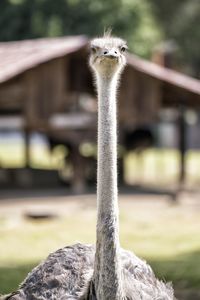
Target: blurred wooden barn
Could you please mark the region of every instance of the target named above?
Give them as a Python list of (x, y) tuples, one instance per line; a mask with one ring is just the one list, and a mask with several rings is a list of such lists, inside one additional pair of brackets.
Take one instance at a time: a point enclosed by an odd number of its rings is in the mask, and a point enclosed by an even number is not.
[[(92, 162), (95, 170), (94, 158), (83, 158), (80, 152), (80, 145), (86, 142), (96, 143), (97, 105), (92, 76), (87, 64), (88, 52), (88, 38), (83, 36), (74, 37), (49, 38), (12, 42), (0, 42), (0, 130), (20, 130), (24, 132), (26, 147), (26, 168), (30, 167), (29, 141), (32, 131), (45, 134), (49, 142), (49, 150), (53, 149), (57, 144), (64, 144), (68, 149), (69, 153), (68, 157), (73, 167), (73, 174), (72, 184), (77, 190), (82, 189), (85, 185), (87, 167)], [(122, 79), (119, 95), (119, 142), (126, 151), (140, 147), (146, 147), (152, 145), (154, 141), (149, 126), (158, 119), (161, 108), (166, 107), (175, 107), (178, 112), (177, 125), (179, 129), (179, 146), (182, 156), (180, 168), (180, 179), (184, 179), (185, 126), (183, 114), (186, 107), (200, 108), (200, 86), (199, 81), (151, 62), (146, 61), (131, 54), (127, 54), (128, 63)], [(123, 163), (119, 163), (122, 169)]]

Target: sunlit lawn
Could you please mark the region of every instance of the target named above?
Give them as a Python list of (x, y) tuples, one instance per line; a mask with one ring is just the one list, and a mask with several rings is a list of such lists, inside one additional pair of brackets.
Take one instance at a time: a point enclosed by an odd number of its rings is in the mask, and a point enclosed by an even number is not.
[[(121, 242), (123, 247), (135, 251), (136, 254), (148, 260), (154, 268), (158, 276), (163, 279), (173, 281), (176, 288), (191, 288), (200, 289), (200, 241), (199, 237), (200, 219), (200, 211), (195, 207), (188, 205), (171, 206), (165, 199), (151, 201), (140, 199), (135, 201), (131, 196), (122, 196), (120, 203), (120, 208)], [(80, 241), (86, 243), (93, 243), (95, 239), (95, 219), (96, 215), (95, 200), (95, 196), (84, 197), (76, 199), (76, 196), (67, 203), (61, 202), (57, 198), (55, 203), (49, 202), (46, 207), (54, 212), (56, 204), (62, 213), (59, 218), (49, 221), (37, 222), (30, 221), (15, 213), (1, 215), (0, 222), (0, 289), (1, 293), (9, 292), (17, 287), (19, 283), (26, 275), (29, 270), (49, 253), (62, 246)]]
[[(127, 183), (134, 184), (140, 183), (154, 185), (162, 187), (163, 186), (173, 186), (177, 183), (179, 174), (179, 161), (180, 159), (178, 151), (174, 149), (159, 149), (153, 148), (145, 151), (139, 156), (133, 152), (131, 152), (126, 156), (125, 163), (125, 178)], [(65, 152), (64, 147), (58, 146), (55, 150), (53, 156), (49, 153), (48, 146), (44, 143), (32, 143), (30, 152), (31, 154), (31, 165), (33, 168), (58, 169), (63, 166), (63, 157)], [(0, 143), (0, 162), (2, 167), (22, 167), (25, 165), (24, 152), (24, 145), (22, 140), (14, 143), (12, 141)], [(186, 159), (186, 172), (187, 184), (190, 186), (198, 186), (200, 182), (200, 151), (191, 151), (193, 150), (187, 152)]]
[[(194, 288), (200, 290), (200, 241), (199, 237), (200, 225), (200, 206), (193, 207), (189, 205), (170, 206), (166, 201), (160, 203), (132, 201), (130, 195), (128, 200), (125, 196), (121, 204), (121, 214), (120, 218), (121, 228), (121, 240), (122, 246), (135, 252), (151, 263), (159, 277), (173, 282), (177, 289), (188, 288)], [(73, 199), (73, 205), (64, 204), (65, 215), (61, 214), (61, 217), (50, 221), (38, 222), (33, 222), (13, 213), (5, 215), (0, 212), (0, 293), (6, 293), (16, 288), (21, 281), (31, 269), (35, 265), (49, 253), (62, 246), (80, 241), (86, 243), (93, 243), (95, 239), (95, 218), (96, 214), (94, 197), (88, 201)], [(164, 187), (173, 187), (178, 177), (178, 165), (179, 159), (178, 152), (174, 150), (151, 149), (146, 151), (139, 159), (133, 152), (128, 155), (125, 162), (126, 171), (125, 176), (128, 184), (142, 183)], [(62, 164), (63, 148), (58, 148), (53, 159), (50, 155), (46, 145), (34, 144), (31, 149), (31, 162), (33, 168), (58, 168)], [(0, 145), (0, 161), (2, 167), (20, 167), (24, 166), (23, 143), (13, 144), (4, 144)], [(187, 155), (187, 185), (198, 186), (200, 181), (200, 152), (189, 151)]]

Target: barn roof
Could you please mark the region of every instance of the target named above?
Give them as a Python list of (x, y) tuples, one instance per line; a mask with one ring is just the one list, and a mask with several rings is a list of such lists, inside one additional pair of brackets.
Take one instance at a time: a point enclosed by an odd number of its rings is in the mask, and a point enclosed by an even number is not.
[(162, 81), (170, 84), (176, 87), (186, 90), (195, 94), (200, 95), (200, 80), (192, 78), (192, 77), (185, 75), (184, 74), (173, 70), (168, 68), (163, 67), (157, 64), (140, 58), (132, 54), (129, 54), (127, 58), (128, 64), (130, 65), (136, 70), (147, 75)]
[[(88, 38), (84, 36), (68, 36), (70, 37), (47, 38), (29, 40), (10, 42), (0, 42), (0, 84), (40, 64), (48, 61), (68, 54), (74, 52), (87, 45), (88, 41)], [(200, 95), (200, 81), (176, 71), (162, 67), (152, 62), (147, 61), (132, 54), (128, 54), (127, 59), (129, 65), (139, 72), (143, 73), (156, 79), (198, 95)]]
[(87, 38), (83, 36), (71, 36), (67, 37), (51, 38), (46, 38), (29, 40), (6, 42), (0, 42), (0, 83), (4, 82), (22, 73), (23, 72), (49, 60), (60, 57), (75, 51), (87, 44)]

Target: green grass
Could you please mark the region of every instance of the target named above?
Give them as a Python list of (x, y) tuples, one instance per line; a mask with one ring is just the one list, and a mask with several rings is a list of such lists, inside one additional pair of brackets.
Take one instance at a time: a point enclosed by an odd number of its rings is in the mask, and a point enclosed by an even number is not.
[[(159, 277), (173, 282), (176, 289), (196, 289), (200, 291), (200, 241), (199, 237), (200, 219), (199, 205), (194, 206), (187, 204), (177, 206), (161, 205), (141, 201), (138, 205), (127, 199), (121, 202), (121, 213), (120, 217), (121, 233), (121, 242), (123, 247), (131, 250), (148, 261), (153, 267)], [(39, 222), (31, 222), (15, 214), (5, 215), (0, 213), (0, 293), (7, 293), (16, 288), (30, 270), (51, 252), (65, 245), (77, 242), (93, 243), (95, 239), (95, 208), (93, 204), (88, 207), (78, 201), (76, 207), (72, 212), (71, 204), (65, 206), (66, 216), (51, 221)], [(173, 187), (177, 181), (179, 156), (176, 150), (161, 150), (151, 149), (144, 152), (139, 161), (135, 153), (130, 153), (126, 158), (125, 164), (126, 170), (126, 181), (131, 184), (141, 183), (164, 187)], [(58, 149), (54, 159), (50, 158), (47, 148), (36, 145), (31, 148), (32, 166), (36, 168), (58, 168), (62, 161), (62, 148)], [(2, 167), (22, 167), (24, 164), (23, 145), (0, 145), (0, 159)], [(187, 168), (187, 184), (192, 187), (200, 185), (200, 152), (189, 151), (186, 158)]]
[(47, 256), (47, 254), (65, 245), (74, 243), (78, 241), (83, 241), (89, 243), (94, 242), (94, 230), (87, 230), (90, 228), (95, 228), (95, 213), (90, 217), (89, 213), (80, 212), (77, 214), (73, 213), (70, 217), (69, 214), (66, 219), (61, 218), (50, 221), (38, 222), (32, 222), (25, 219), (21, 219), (9, 217), (1, 223), (0, 234), (0, 293), (6, 293), (16, 288), (26, 275), (32, 268), (36, 264)]
[[(152, 265), (156, 273), (159, 277), (168, 281), (172, 281), (176, 289), (190, 288), (200, 290), (200, 241), (199, 237), (200, 219), (200, 212), (194, 207), (188, 204), (173, 206), (161, 199), (161, 202), (145, 201), (141, 198), (141, 201), (132, 201), (131, 196), (123, 196), (120, 205), (120, 229), (121, 243), (123, 247), (129, 249), (145, 259)], [(96, 214), (94, 202), (94, 198), (92, 198), (89, 203), (84, 204), (85, 198), (80, 202), (75, 199), (71, 202), (63, 204), (63, 210), (67, 213), (56, 219), (49, 221), (37, 222), (30, 221), (18, 215), (8, 214), (0, 218), (0, 293), (7, 293), (15, 289), (27, 274), (38, 262), (46, 257), (48, 253), (53, 251), (68, 244), (72, 244), (78, 241), (86, 243), (93, 243), (95, 240), (95, 222)], [(55, 200), (59, 207), (59, 200)], [(47, 204), (50, 209), (52, 204)]]
[[(168, 149), (150, 149), (146, 150), (139, 158), (134, 152), (130, 152), (126, 158), (125, 164), (126, 170), (125, 177), (126, 175), (126, 181), (131, 184), (136, 183), (140, 183), (153, 185), (158, 186), (174, 186), (177, 184), (179, 176), (179, 164), (180, 158), (178, 150)], [(193, 187), (198, 186), (200, 182), (200, 175), (199, 171), (200, 165), (200, 151), (188, 151), (186, 155), (186, 181), (187, 185)]]
[[(131, 184), (140, 183), (159, 186), (173, 186), (178, 182), (179, 170), (179, 153), (177, 150), (169, 149), (159, 149), (154, 148), (144, 151), (140, 157), (133, 152), (131, 152), (126, 156), (125, 163), (125, 176), (126, 182)], [(59, 146), (55, 149), (53, 157), (51, 156), (47, 146), (44, 144), (33, 144), (30, 151), (31, 157), (31, 165), (33, 168), (58, 169), (63, 166), (64, 162), (63, 157), (66, 150), (61, 146)], [(25, 166), (24, 147), (23, 143), (4, 143), (6, 142), (0, 144), (0, 158), (1, 166), (6, 168), (15, 167), (21, 167)], [(187, 184), (190, 186), (198, 186), (200, 182), (200, 175), (199, 171), (200, 165), (200, 151), (188, 151), (186, 157), (186, 172)], [(90, 148), (85, 147), (87, 151), (91, 152)]]

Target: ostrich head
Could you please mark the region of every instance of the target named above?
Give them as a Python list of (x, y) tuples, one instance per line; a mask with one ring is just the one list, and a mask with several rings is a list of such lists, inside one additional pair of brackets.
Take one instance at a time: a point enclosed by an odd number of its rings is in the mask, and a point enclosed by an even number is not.
[(115, 75), (113, 74), (118, 73), (122, 71), (126, 63), (125, 53), (127, 48), (126, 42), (122, 39), (113, 37), (109, 35), (104, 35), (104, 37), (100, 38), (96, 38), (91, 41), (91, 51), (89, 63), (91, 68), (98, 74), (105, 77), (109, 77)]

